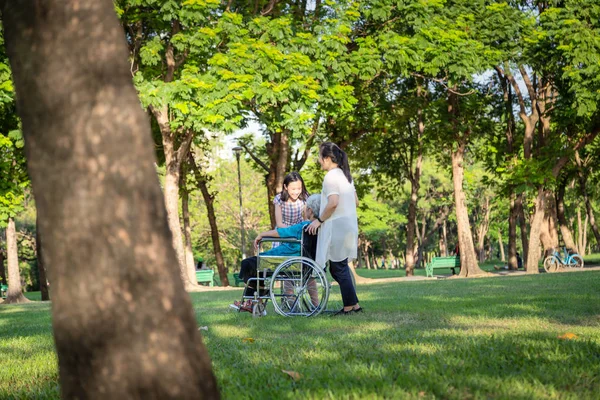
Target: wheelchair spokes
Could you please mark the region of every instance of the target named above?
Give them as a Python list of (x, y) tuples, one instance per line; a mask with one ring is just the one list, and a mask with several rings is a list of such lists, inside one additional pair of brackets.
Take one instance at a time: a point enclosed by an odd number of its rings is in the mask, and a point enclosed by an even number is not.
[(271, 279), (270, 289), (272, 302), (276, 312), (281, 315), (288, 316), (313, 316), (318, 314), (323, 310), (327, 303), (329, 287), (324, 273), (313, 260), (302, 257), (294, 257), (283, 262), (275, 271)]

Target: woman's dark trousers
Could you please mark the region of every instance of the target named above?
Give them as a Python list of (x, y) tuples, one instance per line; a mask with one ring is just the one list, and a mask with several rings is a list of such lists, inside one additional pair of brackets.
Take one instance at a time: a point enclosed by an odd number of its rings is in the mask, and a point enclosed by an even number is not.
[(343, 260), (338, 262), (332, 261), (329, 262), (330, 272), (335, 281), (339, 284), (344, 307), (358, 305), (358, 301), (350, 269), (348, 265), (348, 259)]

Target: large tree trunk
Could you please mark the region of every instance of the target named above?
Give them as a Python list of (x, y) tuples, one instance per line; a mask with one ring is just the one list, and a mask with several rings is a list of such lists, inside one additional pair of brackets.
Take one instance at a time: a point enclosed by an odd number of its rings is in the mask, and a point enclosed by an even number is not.
[(448, 252), (447, 231), (447, 221), (445, 218), (442, 225), (442, 238), (443, 248), (440, 249), (441, 255), (441, 256), (446, 257), (448, 256)]
[(13, 218), (9, 218), (6, 230), (7, 256), (8, 282), (8, 287), (7, 296), (3, 304), (11, 304), (26, 303), (30, 301), (23, 295), (21, 281), (18, 258), (18, 253), (15, 223)]
[[(406, 276), (413, 276), (415, 264), (414, 253), (416, 230), (416, 224), (418, 201), (419, 199), (418, 194), (420, 186), (421, 173), (423, 157), (422, 140), (424, 133), (424, 126), (423, 111), (420, 106), (417, 111), (417, 155), (414, 170), (412, 165), (408, 165), (409, 173), (409, 180), (411, 184), (411, 193), (409, 202), (406, 251)], [(417, 96), (421, 98), (421, 85), (419, 84), (417, 91)], [(412, 149), (410, 159), (412, 160)]]
[(357, 247), (357, 251), (356, 268), (363, 268), (363, 261), (362, 246), (359, 238), (359, 243)]
[(485, 262), (485, 247), (484, 249), (485, 240), (489, 227), (489, 220), (491, 211), (490, 200), (487, 196), (484, 201), (484, 208), (483, 212), (484, 214), (483, 219), (477, 228), (477, 252), (479, 259), (481, 263)]
[(526, 269), (527, 273), (539, 273), (540, 243), (540, 234), (542, 230), (542, 225), (544, 221), (545, 207), (545, 200), (546, 196), (543, 187), (538, 187), (538, 194), (536, 198), (535, 210), (533, 220), (531, 225), (529, 245), (527, 253), (527, 258)]
[(190, 154), (189, 161), (197, 183), (201, 191), (205, 205), (207, 209), (207, 214), (211, 231), (211, 238), (218, 271), (222, 287), (230, 286), (228, 279), (227, 272), (220, 243), (220, 239), (214, 206), (215, 195), (210, 193), (208, 187), (208, 179), (200, 170), (192, 154)]
[(581, 216), (581, 212), (579, 207), (577, 207), (577, 234), (578, 232), (577, 239), (578, 245), (577, 249), (579, 254), (582, 254), (583, 244), (583, 229)]
[(565, 216), (564, 195), (565, 197), (566, 180), (559, 183), (558, 189), (556, 195), (556, 212), (561, 233), (564, 242), (566, 247), (572, 249), (576, 249), (577, 247), (574, 240), (568, 225), (568, 222)]
[(39, 275), (40, 288), (41, 294), (41, 300), (46, 301), (50, 300), (49, 290), (47, 277), (46, 268), (44, 260), (43, 247), (42, 240), (39, 227), (39, 217), (36, 217), (36, 249), (37, 263)]
[(529, 231), (528, 227), (529, 217), (529, 212), (526, 213), (524, 203), (525, 197), (524, 193), (517, 194), (515, 206), (517, 209), (517, 213), (519, 221), (521, 241), (522, 245), (522, 259), (526, 266), (527, 263), (528, 252), (529, 246)]
[[(508, 263), (509, 269), (514, 270), (518, 270), (517, 249), (516, 243), (517, 239), (516, 234), (516, 230), (518, 215), (518, 206), (516, 202), (516, 195), (511, 187), (509, 197), (510, 201), (509, 218), (508, 256)], [(502, 248), (502, 253), (504, 257), (504, 252)], [(502, 261), (504, 261), (503, 257)]]
[(6, 45), (14, 76), (18, 109), (22, 121), (29, 169), (39, 217), (40, 232), (44, 240), (44, 255), (52, 288), (52, 306), (54, 337), (58, 357), (61, 397), (67, 399), (137, 399), (141, 398), (184, 399), (219, 398), (218, 392), (209, 357), (203, 345), (189, 297), (182, 283), (168, 225), (164, 201), (154, 167), (155, 158), (148, 120), (141, 109), (130, 76), (125, 38), (111, 2), (88, 0), (49, 0), (42, 3), (31, 0), (1, 1)]
[(363, 253), (366, 265), (369, 270), (371, 269), (371, 263), (369, 255), (369, 244), (365, 241), (363, 242), (364, 248)]
[(272, 136), (272, 142), (267, 144), (267, 152), (270, 162), (266, 179), (267, 183), (267, 189), (269, 213), (272, 227), (276, 226), (275, 217), (275, 211), (273, 199), (276, 194), (282, 191), (284, 179), (287, 171), (290, 154), (289, 132), (285, 130), (276, 132)]
[(588, 221), (588, 217), (586, 214), (586, 216), (583, 227), (583, 232), (582, 251), (579, 253), (583, 258), (586, 254), (586, 248), (588, 249), (587, 252), (589, 255), (591, 252), (588, 247), (587, 240), (587, 233)]
[(583, 168), (583, 164), (578, 151), (575, 151), (575, 160), (577, 165), (578, 177), (580, 188), (581, 193), (583, 196), (586, 207), (587, 214), (592, 231), (596, 240), (597, 245), (600, 245), (600, 230), (597, 225), (595, 220), (594, 211), (590, 199), (588, 195), (587, 186), (587, 179), (584, 173)]
[(448, 257), (448, 236), (446, 233), (447, 229), (446, 226), (446, 221), (445, 219), (443, 223), (442, 221), (442, 232), (440, 240), (440, 256), (444, 257)]
[(504, 262), (506, 261), (506, 258), (503, 244), (501, 231), (499, 229), (498, 232), (498, 244), (499, 248), (500, 256), (501, 261)]
[[(183, 227), (185, 242), (185, 258), (186, 266), (187, 270), (195, 270), (195, 262), (193, 252), (192, 240), (191, 233), (190, 216), (189, 209), (189, 192), (187, 188), (187, 183), (186, 174), (184, 173), (181, 178), (182, 194), (182, 211)], [(193, 282), (196, 282), (194, 272), (194, 278)]]
[(557, 208), (554, 195), (549, 191), (547, 191), (547, 204), (545, 216), (545, 221), (547, 222), (548, 232), (549, 237), (552, 248), (559, 248), (559, 238), (557, 224)]
[(409, 202), (408, 215), (407, 232), (406, 255), (406, 276), (414, 276), (415, 260), (415, 242), (417, 226), (416, 215), (418, 199), (419, 182), (415, 179), (411, 179), (411, 196)]
[(0, 283), (5, 284), (7, 284), (7, 280), (6, 271), (4, 266), (4, 262), (6, 258), (5, 255), (4, 251), (0, 248)]
[(180, 177), (182, 166), (182, 160), (187, 157), (193, 135), (191, 131), (187, 131), (178, 149), (175, 149), (175, 134), (177, 133), (172, 131), (169, 118), (168, 108), (166, 105), (161, 107), (150, 107), (151, 110), (160, 128), (165, 158), (165, 169), (164, 196), (169, 225), (172, 233), (172, 244), (176, 253), (180, 270), (180, 276), (187, 290), (195, 288), (198, 286), (195, 279), (195, 271), (193, 267), (190, 269), (186, 262), (185, 250), (183, 242), (182, 229), (179, 214), (179, 205)]
[(480, 268), (477, 261), (469, 219), (465, 196), (463, 188), (464, 171), (463, 166), (464, 149), (464, 144), (459, 143), (456, 150), (452, 152), (452, 161), (453, 183), (457, 224), (458, 241), (460, 253), (461, 270), (459, 276), (464, 277), (481, 275), (485, 273)]

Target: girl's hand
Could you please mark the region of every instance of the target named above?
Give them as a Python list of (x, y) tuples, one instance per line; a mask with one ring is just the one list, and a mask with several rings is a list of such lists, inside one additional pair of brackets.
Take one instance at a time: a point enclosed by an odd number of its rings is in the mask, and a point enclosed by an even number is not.
[(254, 245), (255, 249), (257, 249), (258, 251), (259, 242), (262, 238), (261, 235), (259, 235), (255, 238)]
[(315, 219), (308, 225), (307, 230), (309, 234), (316, 235), (317, 233), (318, 228), (322, 225), (321, 224), (318, 220)]

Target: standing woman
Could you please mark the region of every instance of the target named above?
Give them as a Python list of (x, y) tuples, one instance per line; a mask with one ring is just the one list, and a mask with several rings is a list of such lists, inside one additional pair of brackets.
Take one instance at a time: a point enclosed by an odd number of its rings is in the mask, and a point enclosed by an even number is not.
[(355, 259), (357, 255), (358, 231), (357, 214), (356, 209), (358, 201), (353, 182), (346, 153), (335, 144), (330, 142), (326, 142), (320, 145), (319, 154), (319, 162), (323, 170), (327, 171), (323, 182), (319, 217), (310, 224), (308, 230), (314, 235), (320, 226), (317, 245), (316, 263), (324, 267), (329, 260), (331, 276), (339, 283), (344, 307), (334, 315), (341, 315), (362, 312), (363, 310), (359, 304), (348, 263), (348, 259)]

